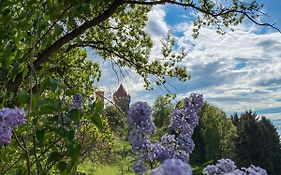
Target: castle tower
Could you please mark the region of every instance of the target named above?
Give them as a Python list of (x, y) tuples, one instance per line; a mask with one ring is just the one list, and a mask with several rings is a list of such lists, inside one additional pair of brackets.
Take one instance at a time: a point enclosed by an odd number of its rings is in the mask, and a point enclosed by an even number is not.
[(113, 100), (116, 105), (121, 108), (124, 113), (128, 113), (127, 112), (129, 108), (130, 100), (130, 95), (128, 94), (127, 93), (122, 84), (121, 84), (118, 89), (113, 95)]

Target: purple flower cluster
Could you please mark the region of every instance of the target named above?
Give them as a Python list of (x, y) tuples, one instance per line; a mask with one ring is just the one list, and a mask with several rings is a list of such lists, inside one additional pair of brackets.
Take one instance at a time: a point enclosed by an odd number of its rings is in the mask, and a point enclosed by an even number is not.
[(247, 168), (241, 168), (244, 170), (241, 170), (237, 169), (237, 168), (232, 160), (228, 159), (220, 159), (222, 160), (218, 160), (218, 163), (214, 165), (209, 165), (203, 169), (203, 174), (210, 175), (267, 175), (267, 172), (263, 169), (259, 167), (252, 166), (246, 169)]
[(191, 137), (195, 128), (199, 122), (198, 114), (203, 106), (203, 98), (201, 94), (194, 94), (194, 93), (189, 96), (191, 97), (183, 99), (184, 105), (181, 107), (177, 107), (173, 112), (171, 120), (169, 127), (177, 134), (171, 135), (165, 134), (167, 135), (162, 136), (161, 140), (161, 144), (166, 148), (166, 158), (175, 158), (183, 160), (181, 161), (189, 162), (189, 157), (190, 153), (194, 150), (195, 145)]
[(132, 168), (138, 175), (141, 175), (145, 173), (146, 171), (146, 167), (144, 162), (142, 162), (144, 161), (140, 159), (138, 160), (134, 163), (134, 164)]
[(252, 165), (248, 168), (246, 169), (244, 169), (247, 175), (267, 175), (267, 174), (266, 170), (263, 169), (259, 167), (254, 167), (256, 166)]
[(166, 159), (161, 166), (156, 169), (152, 170), (151, 175), (192, 175), (192, 170), (190, 166), (186, 163), (182, 161), (179, 159)]
[(151, 108), (147, 103), (143, 102), (137, 102), (133, 104), (128, 111), (128, 124), (130, 128), (131, 129), (137, 131), (135, 132), (140, 132), (144, 134), (151, 134), (155, 133), (156, 129), (151, 117)]
[(128, 111), (128, 124), (130, 129), (128, 139), (131, 145), (133, 150), (136, 151), (141, 154), (143, 159), (147, 160), (151, 160), (155, 158), (156, 156), (154, 153), (155, 148), (155, 144), (151, 143), (149, 136), (151, 134), (155, 133), (156, 129), (154, 124), (151, 118), (151, 109), (146, 102), (137, 102), (132, 105)]
[(17, 126), (25, 123), (25, 113), (23, 110), (16, 107), (14, 108), (2, 108), (0, 111), (0, 144), (4, 144), (5, 145), (10, 143), (12, 135), (12, 129), (17, 127)]
[(72, 104), (71, 102), (69, 109), (70, 107), (70, 110), (74, 109), (78, 110), (82, 112), (83, 110), (83, 96), (79, 93), (77, 93), (73, 95)]
[(176, 108), (173, 112), (171, 122), (169, 127), (174, 131), (177, 133), (192, 135), (193, 133), (193, 131), (198, 124), (199, 123), (198, 114), (200, 111), (203, 105), (203, 99), (202, 94), (198, 94), (192, 93), (189, 98), (185, 98), (183, 101), (185, 106)]
[[(172, 115), (171, 122), (169, 126), (173, 132), (173, 134), (166, 134), (161, 137), (161, 141), (153, 144), (150, 140), (150, 135), (155, 133), (156, 128), (151, 118), (151, 109), (146, 103), (142, 102), (137, 102), (131, 106), (128, 112), (128, 123), (130, 130), (128, 139), (131, 145), (133, 150), (137, 152), (143, 160), (147, 160), (151, 162), (155, 160), (164, 161), (163, 165), (157, 169), (153, 171), (155, 175), (160, 174), (166, 172), (165, 166), (171, 161), (173, 162), (172, 167), (168, 168), (167, 172), (175, 171), (176, 174), (182, 170), (186, 173), (187, 167), (190, 169), (189, 165), (187, 163), (189, 160), (189, 155), (193, 150), (195, 146), (193, 141), (191, 138), (194, 129), (198, 124), (198, 114), (203, 104), (203, 100), (202, 95), (198, 94), (191, 94), (190, 97), (183, 100), (183, 106), (175, 109)], [(133, 167), (138, 167), (139, 163), (137, 161)], [(178, 165), (178, 169), (175, 167)], [(166, 165), (165, 160), (167, 160)], [(137, 168), (133, 168), (134, 170)]]

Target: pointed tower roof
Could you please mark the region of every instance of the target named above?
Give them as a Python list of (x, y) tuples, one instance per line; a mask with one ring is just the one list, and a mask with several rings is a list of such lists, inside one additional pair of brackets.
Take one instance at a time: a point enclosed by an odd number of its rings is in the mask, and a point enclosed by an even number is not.
[(114, 96), (120, 97), (124, 97), (128, 96), (128, 95), (125, 89), (122, 84), (121, 84), (118, 89), (114, 94)]

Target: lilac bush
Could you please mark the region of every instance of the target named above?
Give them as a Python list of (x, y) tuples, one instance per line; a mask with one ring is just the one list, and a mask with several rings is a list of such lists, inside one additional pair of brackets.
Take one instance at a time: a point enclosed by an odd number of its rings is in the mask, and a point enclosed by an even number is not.
[(23, 110), (16, 107), (14, 108), (2, 108), (0, 111), (0, 144), (1, 144), (5, 145), (10, 143), (12, 136), (12, 129), (16, 128), (19, 125), (21, 125), (25, 123), (25, 113)]
[[(128, 112), (128, 124), (130, 129), (129, 134), (128, 140), (132, 146), (132, 149), (137, 152), (138, 156), (145, 161), (149, 161), (151, 165), (152, 161), (164, 161), (163, 167), (165, 165), (165, 161), (168, 160), (175, 162), (182, 162), (185, 166), (181, 167), (189, 167), (188, 163), (189, 161), (189, 155), (193, 150), (195, 145), (191, 137), (195, 128), (198, 124), (198, 114), (203, 104), (203, 100), (202, 95), (198, 94), (191, 94), (189, 98), (185, 98), (183, 101), (183, 105), (176, 108), (173, 112), (169, 127), (172, 133), (168, 133), (162, 136), (160, 142), (152, 143), (150, 140), (150, 136), (155, 133), (156, 129), (151, 117), (151, 109), (146, 102), (138, 102), (133, 104), (130, 108)], [(160, 169), (153, 171), (155, 173), (159, 173), (163, 171), (161, 167)], [(137, 162), (133, 167), (138, 167)], [(137, 168), (133, 168), (134, 170)]]
[[(135, 151), (139, 158), (133, 165), (133, 170), (138, 174), (145, 174), (146, 170), (145, 162), (149, 163), (151, 169), (151, 175), (192, 175), (192, 170), (189, 164), (189, 156), (194, 149), (195, 145), (192, 139), (192, 135), (196, 126), (199, 124), (198, 114), (203, 106), (203, 99), (202, 95), (193, 93), (189, 97), (184, 99), (174, 110), (172, 114), (170, 124), (169, 123), (170, 132), (163, 135), (159, 142), (154, 143), (150, 141), (150, 136), (155, 133), (156, 129), (151, 117), (151, 109), (146, 102), (135, 102), (130, 108), (128, 112), (128, 117), (129, 133), (128, 140), (132, 146), (133, 151)], [(268, 175), (264, 169), (258, 167), (252, 166), (248, 168), (242, 168), (242, 170), (237, 169), (233, 161), (229, 159), (220, 159), (216, 165), (210, 165), (203, 169), (203, 173), (207, 175)], [(154, 161), (163, 162), (158, 168), (153, 169), (153, 164)]]

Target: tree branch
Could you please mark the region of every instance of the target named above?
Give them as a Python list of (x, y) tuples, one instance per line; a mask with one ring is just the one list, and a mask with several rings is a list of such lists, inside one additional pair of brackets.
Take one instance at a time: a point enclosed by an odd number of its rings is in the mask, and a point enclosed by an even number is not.
[(115, 0), (111, 5), (104, 13), (89, 21), (87, 21), (77, 28), (72, 31), (73, 32), (68, 33), (59, 39), (44, 51), (38, 54), (37, 57), (38, 59), (34, 61), (33, 66), (34, 64), (35, 69), (38, 69), (42, 63), (46, 62), (49, 58), (51, 54), (52, 54), (58, 50), (64, 45), (69, 42), (73, 39), (79, 36), (85, 32), (86, 30), (99, 24), (109, 18), (122, 3), (123, 2), (119, 0)]
[[(201, 12), (201, 13), (212, 16), (212, 17), (216, 18), (220, 16), (226, 15), (232, 13), (239, 13), (244, 15), (251, 21), (257, 25), (261, 26), (265, 26), (270, 27), (276, 30), (280, 33), (281, 33), (281, 30), (274, 26), (274, 24), (266, 23), (261, 23), (252, 18), (247, 11), (243, 10), (229, 9), (222, 9), (220, 12), (216, 13), (215, 13), (211, 11), (206, 11), (206, 10), (195, 5), (192, 1), (188, 3), (185, 3), (181, 1), (180, 2), (171, 0), (150, 1), (143, 1), (129, 0), (125, 0), (125, 3), (131, 4), (144, 5), (156, 5), (167, 4), (167, 3), (176, 5), (184, 7), (189, 7)], [(267, 16), (262, 12), (258, 10), (255, 10), (265, 16)]]
[[(96, 26), (107, 19), (114, 13), (117, 8), (121, 6), (124, 2), (120, 0), (115, 0), (109, 7), (109, 8), (100, 15), (89, 21), (84, 22), (83, 24), (75, 29), (71, 32), (66, 34), (55, 42), (53, 44), (43, 51), (36, 56), (37, 58), (33, 63), (35, 70), (38, 70), (41, 66), (44, 63), (48, 61), (50, 56), (61, 48), (70, 41), (84, 33), (86, 30), (92, 27)], [(8, 83), (7, 88), (8, 89), (16, 93), (18, 89), (21, 85), (23, 78), (24, 78), (22, 73), (21, 73), (19, 74), (18, 74), (14, 81)]]

